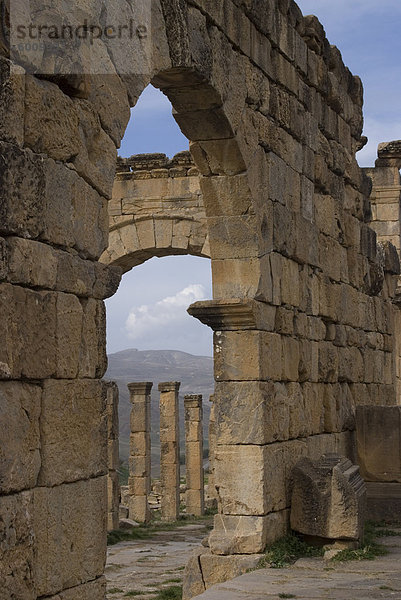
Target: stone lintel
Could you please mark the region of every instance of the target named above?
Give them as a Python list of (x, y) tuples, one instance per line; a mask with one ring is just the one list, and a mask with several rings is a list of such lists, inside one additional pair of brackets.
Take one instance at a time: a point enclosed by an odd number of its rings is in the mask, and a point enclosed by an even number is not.
[(173, 381), (169, 382), (162, 382), (158, 384), (158, 390), (163, 393), (166, 392), (175, 392), (179, 390), (181, 382)]
[(234, 330), (264, 329), (263, 323), (265, 310), (269, 310), (273, 307), (252, 299), (244, 300), (235, 298), (231, 299), (214, 301), (200, 301), (193, 304), (188, 308), (187, 312), (191, 315), (210, 327), (215, 331)]
[(378, 158), (396, 158), (401, 159), (401, 140), (395, 140), (393, 141), (380, 143), (378, 146)]
[(139, 395), (140, 394), (147, 395), (151, 393), (152, 385), (153, 387), (153, 382), (132, 382), (127, 384), (127, 386), (131, 394), (135, 395), (135, 394)]

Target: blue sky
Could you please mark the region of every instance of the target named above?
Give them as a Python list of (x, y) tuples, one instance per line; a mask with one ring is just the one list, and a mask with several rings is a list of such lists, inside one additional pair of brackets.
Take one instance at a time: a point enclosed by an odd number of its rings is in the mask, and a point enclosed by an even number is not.
[[(211, 297), (211, 283), (210, 260), (181, 256), (150, 260), (125, 275), (116, 295), (107, 301), (108, 335), (108, 351), (113, 352), (127, 348), (150, 349), (175, 349), (201, 355), (212, 355), (212, 339), (210, 330), (185, 313), (186, 302)], [(401, 75), (399, 64), (401, 55), (401, 0), (300, 0), (298, 4), (304, 14), (316, 14), (324, 27), (329, 41), (340, 49), (345, 64), (362, 79), (365, 91), (365, 132), (370, 142), (357, 156), (361, 167), (374, 165), (378, 142), (401, 139), (401, 115), (400, 111)], [(188, 147), (188, 141), (181, 133), (172, 116), (170, 102), (159, 92), (150, 87), (145, 90), (133, 111), (120, 151), (122, 156), (146, 152), (163, 152), (170, 156)]]

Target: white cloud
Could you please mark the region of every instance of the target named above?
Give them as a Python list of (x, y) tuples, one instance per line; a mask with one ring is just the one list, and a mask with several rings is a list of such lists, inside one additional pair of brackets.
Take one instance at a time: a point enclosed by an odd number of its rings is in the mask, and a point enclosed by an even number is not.
[[(131, 309), (126, 322), (126, 329), (128, 337), (133, 340), (139, 341), (152, 340), (154, 336), (162, 337), (178, 335), (180, 329), (188, 326), (193, 320), (186, 312), (189, 305), (196, 301), (205, 299), (206, 295), (204, 286), (200, 284), (191, 284), (180, 291), (173, 296), (169, 296), (152, 304), (145, 304)], [(174, 345), (174, 337), (171, 337), (171, 344)]]

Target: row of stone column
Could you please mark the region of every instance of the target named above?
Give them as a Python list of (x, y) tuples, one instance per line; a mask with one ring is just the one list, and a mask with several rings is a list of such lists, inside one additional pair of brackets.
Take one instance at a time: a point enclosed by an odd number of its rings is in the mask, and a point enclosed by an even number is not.
[[(151, 419), (151, 396), (152, 382), (133, 382), (128, 385), (132, 405), (130, 421), (129, 492), (129, 515), (131, 519), (141, 522), (148, 522), (150, 518), (148, 499), (151, 483), (151, 446), (150, 441)], [(174, 521), (179, 518), (180, 504), (180, 452), (179, 429), (179, 393), (180, 382), (162, 382), (158, 387), (160, 394), (160, 452), (161, 514), (163, 520)], [(184, 399), (185, 415), (186, 473), (187, 482), (186, 505), (187, 514), (200, 515), (204, 514), (203, 444), (203, 425), (202, 395), (186, 395)]]

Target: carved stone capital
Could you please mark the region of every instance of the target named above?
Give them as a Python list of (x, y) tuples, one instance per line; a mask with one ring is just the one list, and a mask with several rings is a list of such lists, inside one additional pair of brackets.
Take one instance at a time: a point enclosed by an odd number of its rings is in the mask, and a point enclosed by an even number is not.
[(250, 330), (272, 330), (274, 327), (275, 307), (252, 299), (239, 299), (235, 298), (224, 300), (200, 301), (193, 304), (188, 308), (188, 313), (210, 327), (215, 331)]

